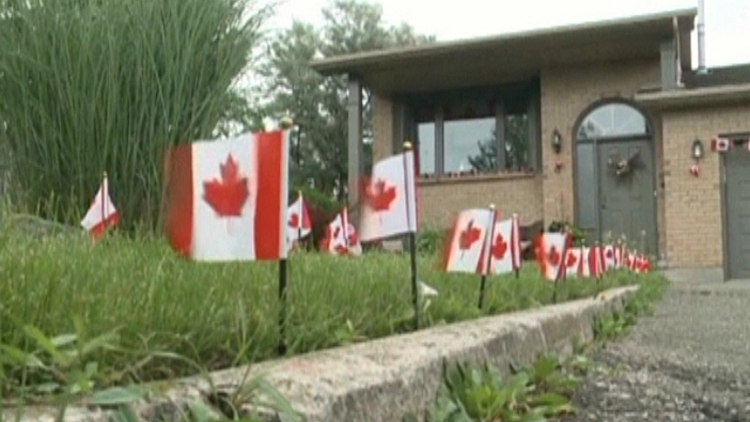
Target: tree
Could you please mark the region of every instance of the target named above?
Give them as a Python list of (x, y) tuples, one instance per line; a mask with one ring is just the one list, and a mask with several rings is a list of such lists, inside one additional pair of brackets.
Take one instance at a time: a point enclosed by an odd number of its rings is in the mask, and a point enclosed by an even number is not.
[(112, 193), (126, 227), (157, 226), (162, 196), (161, 182), (163, 150), (173, 145), (207, 138), (239, 128), (258, 125), (247, 96), (234, 85), (247, 67), (261, 36), (260, 25), (274, 8), (257, 4), (252, 0), (3, 0), (0, 4), (0, 128), (0, 142), (9, 146), (12, 159), (13, 197), (26, 208), (38, 210), (42, 217), (77, 224), (99, 185), (103, 171), (108, 171)]
[(519, 170), (528, 166), (529, 135), (528, 128), (528, 117), (525, 115), (510, 115), (506, 120), (505, 155), (505, 162), (502, 169), (498, 168), (497, 155), (497, 135), (494, 129), (491, 138), (484, 140), (478, 140), (477, 143), (479, 151), (476, 155), (468, 158), (468, 160), (473, 169), (481, 172), (485, 172), (503, 170)]
[[(266, 61), (259, 71), (265, 80), (264, 90), (272, 95), (267, 110), (270, 117), (279, 118), (288, 112), (293, 116), (297, 128), (293, 133), (292, 175), (294, 184), (310, 186), (336, 196), (340, 201), (346, 197), (348, 172), (347, 159), (347, 89), (345, 76), (322, 77), (308, 66), (312, 59), (423, 43), (433, 41), (434, 37), (417, 35), (409, 25), (389, 26), (384, 22), (380, 5), (353, 0), (336, 0), (323, 9), (324, 23), (321, 28), (297, 21), (280, 33), (268, 44)], [(371, 166), (372, 117), (371, 94), (366, 90), (363, 94), (363, 136), (366, 142), (365, 155), (366, 166)]]

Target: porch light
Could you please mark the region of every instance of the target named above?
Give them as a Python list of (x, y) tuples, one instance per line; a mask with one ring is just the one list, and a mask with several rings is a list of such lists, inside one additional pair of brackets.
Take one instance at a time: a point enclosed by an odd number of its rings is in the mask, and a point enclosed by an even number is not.
[(691, 150), (692, 158), (696, 160), (696, 161), (702, 159), (704, 155), (704, 147), (702, 141), (699, 139), (695, 139), (693, 142)]
[(562, 146), (562, 137), (560, 133), (556, 128), (553, 133), (552, 140), (552, 146), (555, 153), (558, 154), (561, 152)]

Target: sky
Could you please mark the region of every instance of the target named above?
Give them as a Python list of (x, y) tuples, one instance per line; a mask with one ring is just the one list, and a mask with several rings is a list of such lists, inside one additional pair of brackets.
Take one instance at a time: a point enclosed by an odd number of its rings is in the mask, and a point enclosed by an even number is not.
[[(467, 0), (438, 2), (434, 0), (368, 0), (382, 4), (385, 19), (388, 23), (397, 24), (403, 21), (412, 25), (418, 32), (434, 35), (441, 41), (485, 36), (640, 15), (693, 7), (697, 7), (697, 0), (524, 0), (520, 1), (502, 0)], [(750, 62), (750, 0), (705, 0), (706, 44), (706, 65), (710, 67)], [(296, 19), (316, 24), (322, 23), (321, 10), (330, 0), (283, 0), (275, 16), (267, 24), (267, 29), (286, 28)], [(697, 67), (697, 53), (696, 30), (693, 34), (693, 67)]]

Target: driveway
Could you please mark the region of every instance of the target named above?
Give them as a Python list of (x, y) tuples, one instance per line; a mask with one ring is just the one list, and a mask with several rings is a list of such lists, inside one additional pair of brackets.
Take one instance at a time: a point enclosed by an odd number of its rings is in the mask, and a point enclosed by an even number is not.
[(643, 317), (627, 336), (609, 344), (593, 355), (598, 368), (584, 383), (574, 399), (581, 412), (567, 421), (588, 421), (616, 422), (635, 421), (710, 421), (723, 422), (750, 421), (750, 280), (723, 282), (719, 270), (672, 270), (665, 273), (673, 283), (663, 301), (657, 305), (654, 316)]

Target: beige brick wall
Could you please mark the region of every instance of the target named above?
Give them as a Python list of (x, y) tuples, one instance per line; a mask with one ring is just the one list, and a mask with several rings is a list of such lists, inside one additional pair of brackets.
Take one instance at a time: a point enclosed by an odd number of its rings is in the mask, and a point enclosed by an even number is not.
[(420, 221), (427, 227), (446, 227), (459, 210), (477, 207), (486, 207), (493, 202), (503, 216), (508, 216), (514, 213), (518, 214), (523, 225), (532, 223), (542, 218), (542, 191), (541, 178), (537, 176), (486, 176), (482, 178), (478, 178), (462, 180), (432, 181), (427, 181), (420, 183), (419, 208)]
[[(634, 62), (616, 62), (574, 67), (544, 69), (541, 74), (541, 110), (542, 122), (541, 126), (543, 186), (543, 213), (546, 222), (560, 219), (575, 221), (574, 205), (573, 151), (574, 127), (579, 117), (592, 103), (618, 98), (631, 99), (640, 88), (658, 86), (660, 82), (660, 64), (658, 60)], [(550, 141), (556, 128), (563, 136), (563, 147), (559, 156), (553, 152)], [(659, 192), (657, 224), (663, 221), (663, 197)], [(660, 146), (657, 140), (656, 156), (657, 172), (661, 171), (660, 164)], [(563, 164), (560, 172), (555, 173), (555, 163), (559, 160)], [(659, 239), (662, 248), (664, 244), (663, 230), (659, 230), (662, 234)], [(658, 119), (653, 122), (658, 128)]]
[[(710, 151), (710, 139), (720, 133), (750, 131), (750, 104), (730, 106), (662, 112), (662, 127), (664, 151), (664, 163), (666, 230), (667, 253), (670, 266), (677, 267), (714, 267), (722, 265), (722, 236), (720, 162), (719, 154)], [(696, 138), (703, 140), (707, 155), (701, 163), (701, 174), (697, 178), (689, 175), (689, 167), (693, 162), (690, 153), (690, 147)]]

